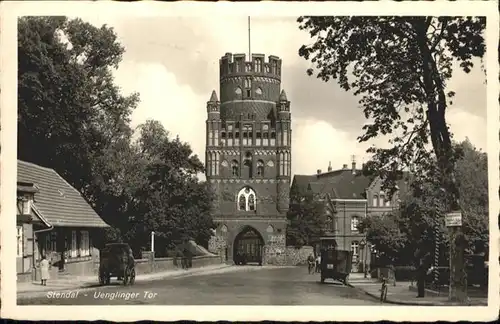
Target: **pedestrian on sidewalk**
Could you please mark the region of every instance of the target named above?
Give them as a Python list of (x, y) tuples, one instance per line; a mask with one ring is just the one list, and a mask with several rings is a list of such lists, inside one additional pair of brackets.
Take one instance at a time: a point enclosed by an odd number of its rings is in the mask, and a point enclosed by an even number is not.
[(425, 279), (427, 271), (426, 270), (425, 264), (423, 258), (421, 258), (419, 262), (419, 265), (417, 269), (417, 289), (418, 293), (417, 298), (421, 298), (425, 297)]
[(46, 259), (45, 255), (42, 255), (40, 263), (41, 280), (41, 284), (46, 287), (46, 283), (49, 278), (50, 280), (50, 272), (49, 274), (50, 262)]
[(308, 273), (310, 274), (314, 273), (313, 272), (314, 267), (315, 259), (312, 253), (311, 253), (307, 259), (308, 263)]
[(315, 272), (318, 273), (320, 272), (321, 260), (321, 256), (319, 253), (316, 258), (316, 265)]

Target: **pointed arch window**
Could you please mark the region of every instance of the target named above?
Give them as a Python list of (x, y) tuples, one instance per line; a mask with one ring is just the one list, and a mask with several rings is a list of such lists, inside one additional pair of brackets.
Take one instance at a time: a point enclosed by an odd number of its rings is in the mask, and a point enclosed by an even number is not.
[(255, 211), (256, 209), (256, 194), (253, 189), (249, 187), (245, 187), (239, 191), (238, 196), (238, 209), (241, 211)]
[(231, 162), (232, 176), (238, 176), (239, 174), (239, 172), (238, 161), (234, 160)]
[(378, 206), (378, 195), (374, 195), (373, 198), (373, 199), (372, 203), (374, 207)]
[(250, 145), (250, 147), (253, 143), (252, 139), (253, 139), (252, 125), (247, 125), (243, 126), (243, 145), (246, 146)]
[(244, 195), (240, 195), (239, 198), (239, 210), (246, 210), (247, 203), (246, 201), (246, 197)]

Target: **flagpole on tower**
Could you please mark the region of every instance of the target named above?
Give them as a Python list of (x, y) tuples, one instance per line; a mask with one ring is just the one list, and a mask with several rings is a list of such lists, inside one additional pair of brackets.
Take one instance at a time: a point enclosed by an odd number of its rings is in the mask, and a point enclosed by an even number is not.
[(251, 60), (251, 35), (250, 31), (251, 29), (250, 20), (250, 16), (248, 16), (248, 40), (249, 56), (249, 60)]

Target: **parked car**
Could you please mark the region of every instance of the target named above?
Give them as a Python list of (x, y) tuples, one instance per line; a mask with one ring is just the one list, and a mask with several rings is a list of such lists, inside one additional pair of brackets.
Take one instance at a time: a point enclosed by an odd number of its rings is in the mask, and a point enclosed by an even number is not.
[(124, 243), (109, 243), (100, 252), (99, 279), (99, 283), (102, 285), (109, 284), (111, 277), (115, 277), (119, 280), (122, 280), (124, 285), (135, 283), (135, 262), (132, 250), (128, 244)]

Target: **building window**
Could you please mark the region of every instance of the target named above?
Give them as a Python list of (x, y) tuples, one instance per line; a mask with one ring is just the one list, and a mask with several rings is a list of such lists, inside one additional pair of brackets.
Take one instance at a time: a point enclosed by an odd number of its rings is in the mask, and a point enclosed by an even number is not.
[(388, 200), (385, 202), (385, 206), (388, 207), (392, 206), (391, 205), (391, 201), (389, 200)]
[(262, 160), (258, 160), (257, 163), (257, 175), (262, 177), (263, 175), (264, 177), (264, 162)]
[(255, 92), (256, 92), (257, 95), (262, 95), (263, 93), (262, 89), (260, 88), (261, 87), (257, 88)]
[(220, 230), (222, 233), (226, 233), (228, 229), (226, 225), (225, 224), (221, 226)]
[(269, 225), (266, 230), (267, 233), (273, 233), (274, 231), (274, 229), (272, 225)]
[(245, 71), (247, 72), (251, 72), (251, 64), (245, 64)]
[(351, 231), (356, 232), (358, 231), (359, 219), (359, 217), (355, 216), (354, 215), (351, 219)]
[(385, 197), (384, 195), (380, 195), (379, 202), (379, 206), (382, 207), (385, 205)]
[(241, 189), (239, 193), (238, 194), (238, 209), (242, 211), (255, 211), (256, 209), (256, 195), (254, 191), (250, 188), (248, 187), (244, 187), (246, 188)]
[(253, 165), (252, 160), (252, 156), (250, 152), (247, 152), (245, 156), (244, 162), (243, 167), (244, 165), (243, 175), (244, 177), (249, 179), (252, 178), (252, 167)]
[(373, 205), (374, 207), (378, 206), (378, 196), (376, 195), (374, 195), (373, 200)]
[(81, 231), (81, 237), (80, 252), (80, 256), (89, 256), (90, 254), (90, 247), (89, 232), (87, 231)]
[(241, 95), (242, 93), (242, 89), (239, 87), (238, 86), (235, 90), (235, 92), (237, 95)]
[(255, 72), (260, 73), (262, 70), (262, 60), (259, 58), (258, 57), (255, 61)]
[(238, 161), (234, 160), (231, 162), (232, 176), (234, 176), (235, 177), (239, 175)]
[(234, 133), (230, 132), (226, 135), (228, 136), (227, 143), (228, 146), (233, 146), (233, 134)]
[(351, 250), (353, 257), (353, 261), (357, 260), (359, 255), (359, 242), (357, 241), (353, 241), (351, 244)]
[(77, 236), (77, 232), (74, 230), (73, 230), (71, 232), (71, 244), (70, 257), (72, 257), (73, 258), (78, 256)]
[(23, 240), (24, 242), (23, 233), (23, 226), (17, 226), (17, 257), (23, 257), (23, 246), (24, 248)]
[(333, 232), (334, 228), (333, 230), (333, 219), (331, 217), (327, 217), (325, 223), (326, 231)]

